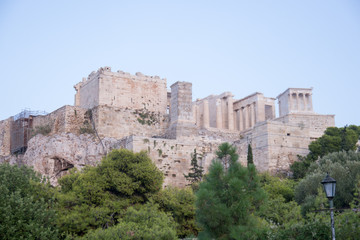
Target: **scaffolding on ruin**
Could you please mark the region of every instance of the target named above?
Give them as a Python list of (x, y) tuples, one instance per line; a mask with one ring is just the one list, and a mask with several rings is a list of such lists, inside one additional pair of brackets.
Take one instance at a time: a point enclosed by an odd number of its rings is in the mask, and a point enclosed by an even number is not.
[(44, 111), (32, 111), (29, 109), (24, 109), (23, 111), (13, 117), (13, 120), (11, 126), (10, 145), (10, 149), (12, 154), (20, 154), (25, 153), (29, 139), (31, 138), (33, 121), (33, 117), (41, 115), (45, 115), (48, 114)]

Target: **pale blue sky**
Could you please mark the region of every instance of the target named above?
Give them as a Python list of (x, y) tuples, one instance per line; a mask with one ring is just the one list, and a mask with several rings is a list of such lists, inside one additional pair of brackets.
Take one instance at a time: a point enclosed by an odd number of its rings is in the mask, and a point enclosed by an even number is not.
[(25, 108), (50, 112), (66, 104), (72, 105), (75, 92), (73, 86), (92, 71), (104, 66), (111, 66), (113, 71), (121, 70), (132, 73), (141, 72), (147, 75), (157, 75), (168, 79), (168, 86), (177, 81), (188, 81), (193, 83), (193, 100), (209, 95), (230, 91), (239, 99), (256, 92), (261, 92), (268, 97), (275, 97), (290, 87), (313, 87), (313, 103), (315, 111), (322, 114), (335, 114), (336, 125), (355, 124), (360, 126), (360, 0), (265, 1), (183, 1), (88, 1), (36, 1), (0, 0), (0, 120), (16, 114)]

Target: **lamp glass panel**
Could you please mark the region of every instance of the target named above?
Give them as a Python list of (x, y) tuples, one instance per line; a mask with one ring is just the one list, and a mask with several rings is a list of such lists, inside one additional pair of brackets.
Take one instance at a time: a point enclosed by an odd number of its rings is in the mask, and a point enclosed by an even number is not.
[(335, 190), (335, 186), (333, 189), (333, 184), (331, 183), (326, 183), (325, 182), (324, 187), (326, 194), (327, 197), (333, 197), (333, 190)]

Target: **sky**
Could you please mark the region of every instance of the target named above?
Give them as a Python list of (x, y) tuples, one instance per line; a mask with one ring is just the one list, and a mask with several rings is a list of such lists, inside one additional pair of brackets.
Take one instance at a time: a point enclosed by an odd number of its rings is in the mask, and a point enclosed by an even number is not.
[(116, 1), (66, 0), (42, 1), (0, 0), (0, 121), (27, 109), (51, 112), (63, 106), (74, 104), (74, 85), (101, 67), (110, 66), (113, 71), (121, 70), (133, 74), (138, 72), (167, 79), (168, 88), (177, 81), (187, 81), (193, 84), (193, 100), (228, 91), (233, 93), (236, 100), (260, 91), (267, 97), (276, 97), (290, 87), (301, 88), (313, 88), (313, 110), (320, 114), (335, 114), (335, 124), (339, 127), (352, 124), (360, 125), (360, 0), (337, 0), (267, 1), (263, 0), (243, 1), (194, 1), (155, 1), (120, 0)]

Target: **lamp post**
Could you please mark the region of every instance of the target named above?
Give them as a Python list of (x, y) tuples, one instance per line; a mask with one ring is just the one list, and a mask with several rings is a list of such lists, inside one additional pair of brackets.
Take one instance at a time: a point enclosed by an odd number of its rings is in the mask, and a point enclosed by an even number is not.
[(329, 201), (330, 205), (331, 221), (332, 239), (335, 240), (335, 235), (334, 220), (333, 203), (333, 199), (335, 195), (336, 181), (336, 180), (330, 177), (328, 173), (327, 176), (323, 179), (321, 183), (323, 184), (324, 190)]

